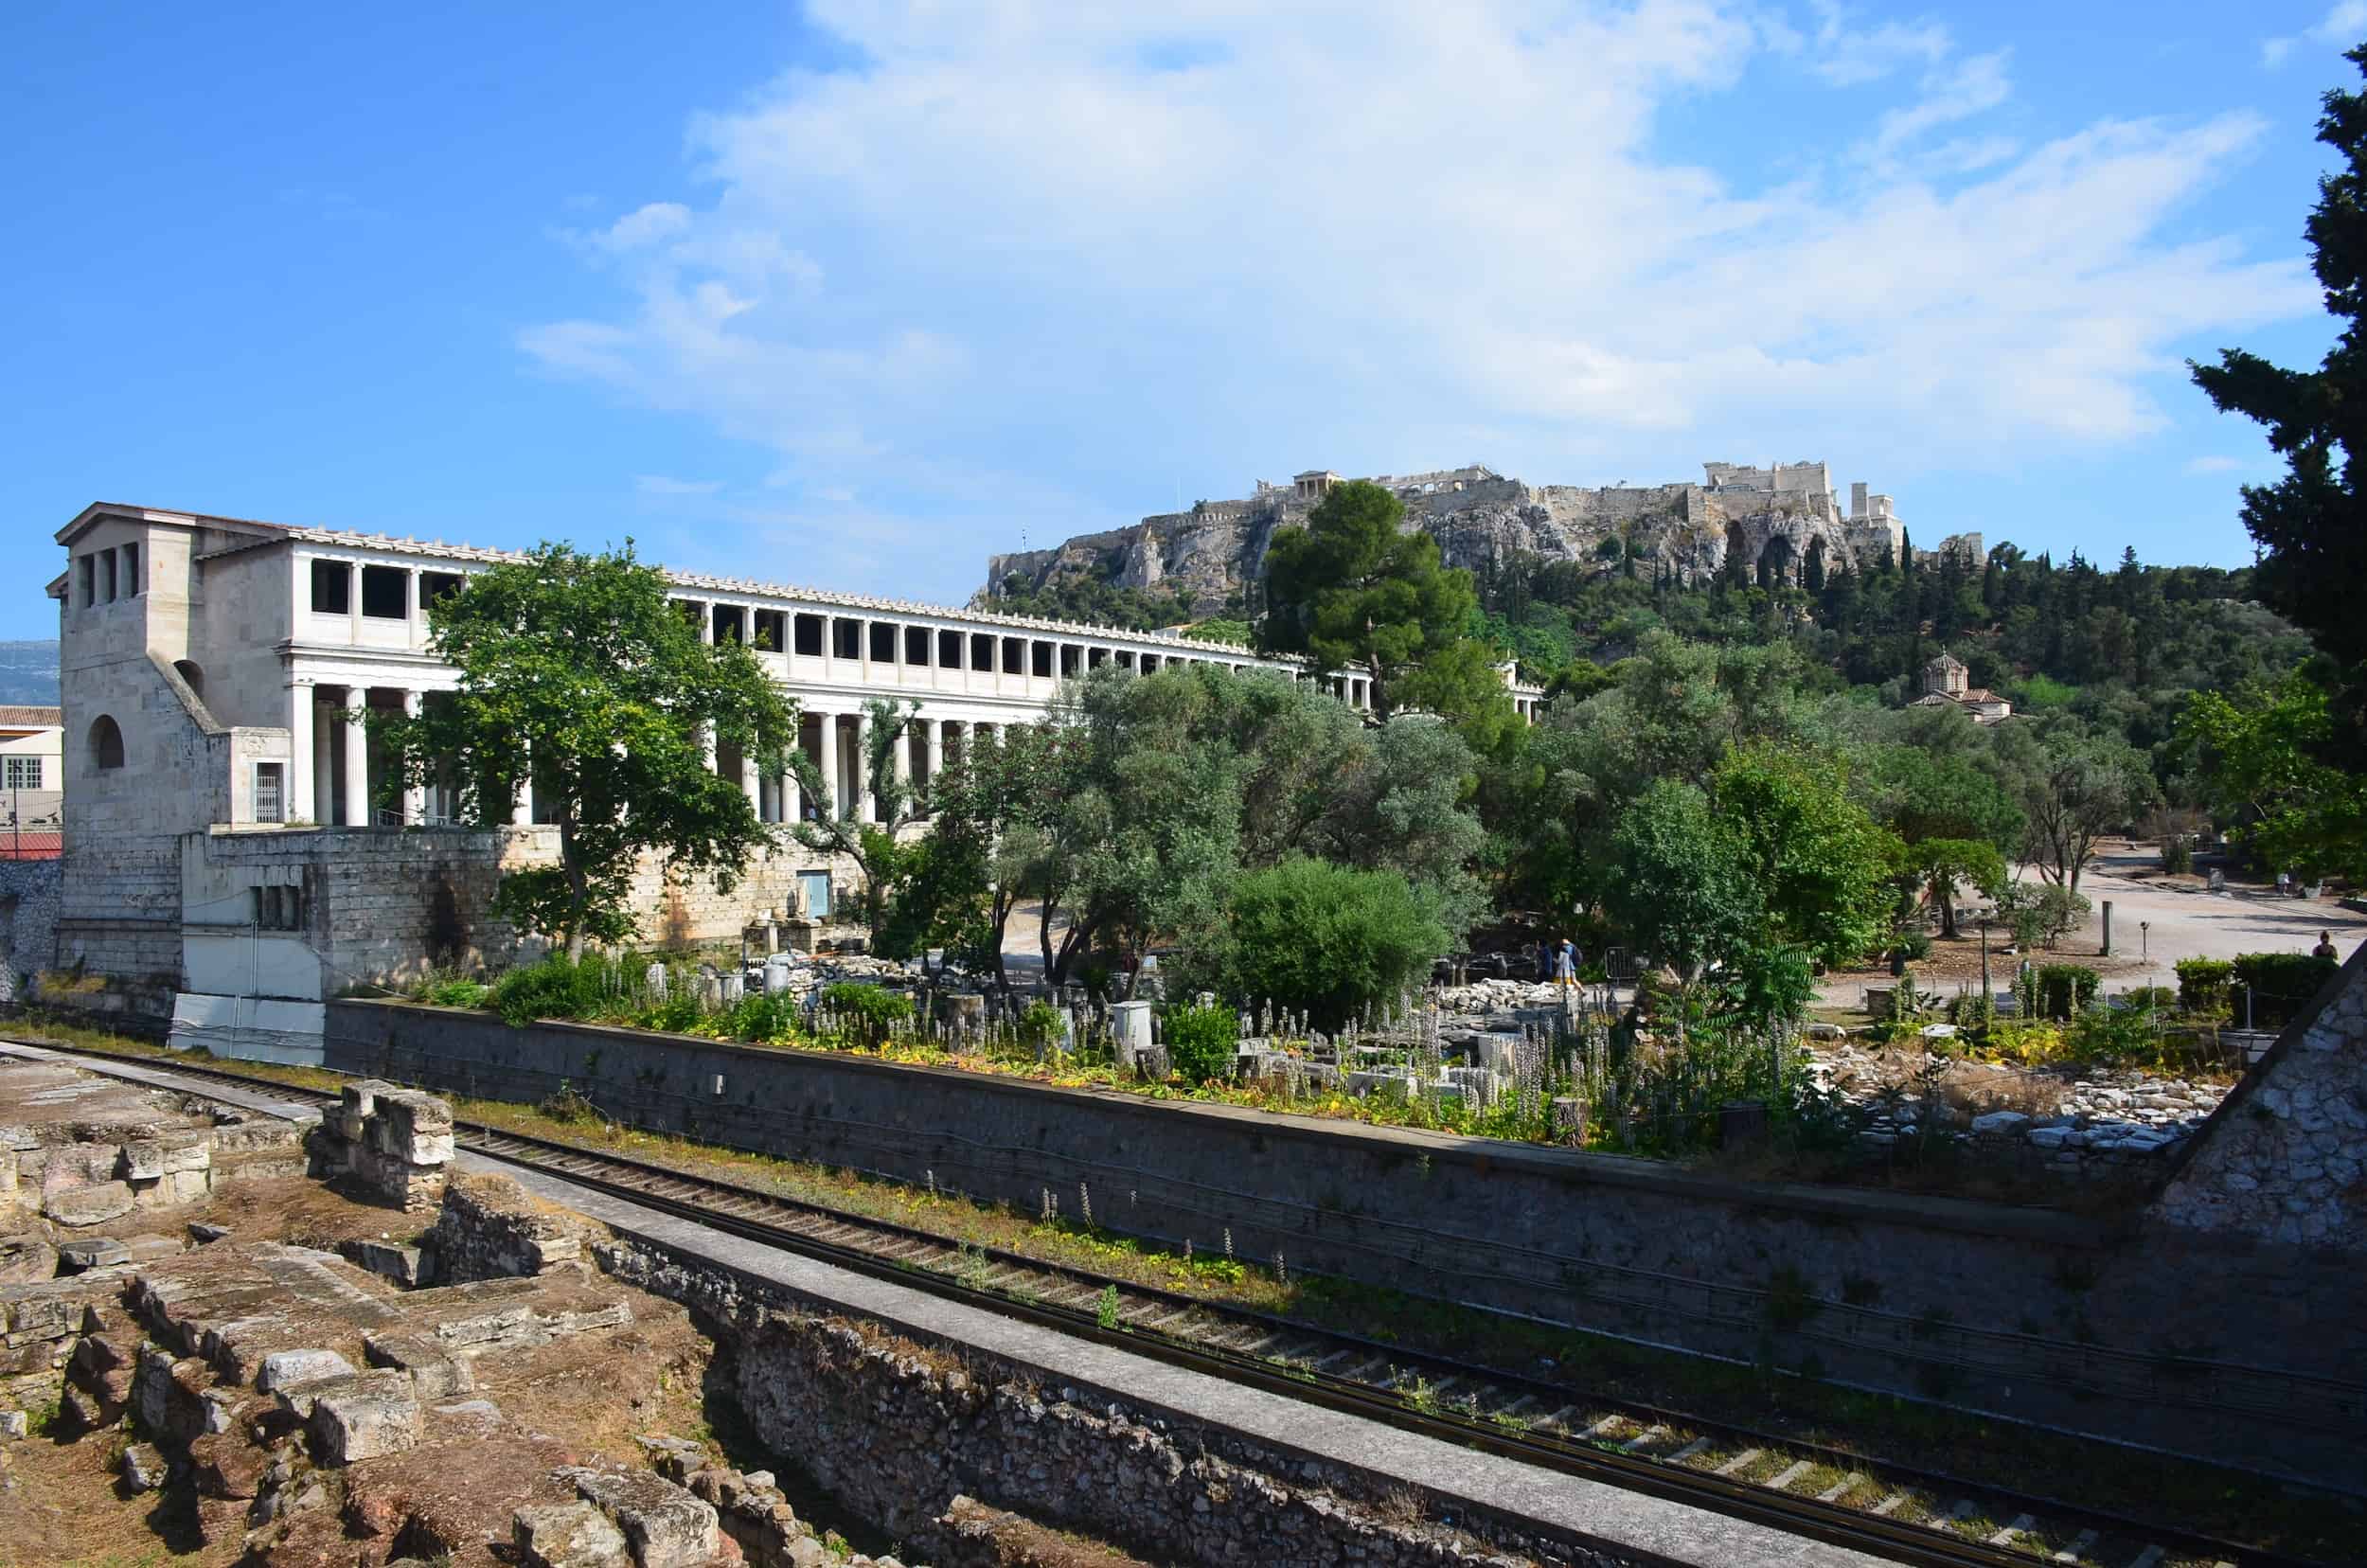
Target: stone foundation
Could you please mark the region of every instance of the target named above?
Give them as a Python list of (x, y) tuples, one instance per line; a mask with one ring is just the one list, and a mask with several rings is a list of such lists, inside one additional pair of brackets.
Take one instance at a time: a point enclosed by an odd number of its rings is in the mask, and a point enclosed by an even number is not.
[(374, 1200), (409, 1212), (427, 1212), (440, 1205), (454, 1148), (451, 1109), (446, 1100), (374, 1079), (343, 1086), (339, 1108), (326, 1116), (308, 1140), (313, 1177), (343, 1182)]

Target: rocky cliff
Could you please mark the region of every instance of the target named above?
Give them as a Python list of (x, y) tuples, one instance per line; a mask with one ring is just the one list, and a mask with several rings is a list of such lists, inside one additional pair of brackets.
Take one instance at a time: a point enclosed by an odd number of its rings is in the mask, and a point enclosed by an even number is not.
[[(1708, 579), (1737, 556), (1764, 581), (1797, 581), (1813, 556), (1830, 569), (1863, 566), (1886, 549), (1895, 557), (1905, 531), (1888, 498), (1856, 485), (1845, 513), (1821, 462), (1756, 469), (1705, 464), (1706, 482), (1638, 487), (1536, 487), (1479, 466), (1374, 481), (1395, 490), (1406, 506), (1406, 526), (1433, 535), (1448, 564), (1466, 567), (1522, 558), (1575, 561), (1613, 561), (1624, 549), (1688, 582)], [(1147, 516), (1131, 526), (1077, 536), (1054, 548), (992, 556), (988, 561), (988, 594), (1015, 577), (1033, 588), (1071, 576), (1124, 587), (1186, 589), (1203, 602), (1220, 601), (1259, 576), (1274, 528), (1302, 522), (1338, 476), (1317, 472), (1283, 487), (1260, 482), (1247, 498), (1200, 502), (1187, 511)], [(1929, 558), (1951, 552), (1977, 562), (1982, 553), (1979, 535), (1946, 540)]]

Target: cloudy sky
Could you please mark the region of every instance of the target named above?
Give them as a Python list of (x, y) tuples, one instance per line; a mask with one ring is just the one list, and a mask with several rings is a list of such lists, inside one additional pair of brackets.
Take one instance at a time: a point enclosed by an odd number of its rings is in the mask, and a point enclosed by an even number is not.
[(10, 514), (0, 635), (49, 635), (50, 534), (94, 498), (502, 544), (635, 538), (667, 561), (781, 580), (957, 600), (981, 582), (985, 557), (1323, 466), (1356, 474), (1483, 462), (1539, 483), (1698, 477), (1700, 461), (1819, 458), (1894, 495), (1918, 540), (1967, 528), (2036, 548), (2230, 562), (2248, 558), (2235, 490), (2273, 471), (2253, 427), (2214, 415), (2181, 367), (2231, 342), (2313, 360), (2329, 334), (2299, 236), (2324, 151), (2311, 140), (2319, 93), (2356, 76), (2339, 52), (2367, 35), (2367, 4), (1973, 5), (1432, 3), (1077, 5), (682, 4), (586, 17), (575, 7), (89, 7), (35, 3), (0, 17), (0, 216), (10, 287), (0, 294), (0, 493)]

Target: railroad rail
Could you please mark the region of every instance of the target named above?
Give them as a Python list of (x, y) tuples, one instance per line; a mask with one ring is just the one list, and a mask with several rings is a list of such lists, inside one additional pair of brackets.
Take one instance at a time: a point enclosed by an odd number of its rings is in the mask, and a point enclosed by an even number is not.
[[(2304, 1560), (1803, 1441), (1587, 1391), (1071, 1266), (951, 1239), (928, 1231), (572, 1143), (459, 1119), (454, 1125), (460, 1147), (703, 1225), (1217, 1376), (1561, 1471), (1905, 1562), (1939, 1568), (2027, 1568), (2035, 1562), (2125, 1568), (2302, 1568)], [(336, 1095), (215, 1067), (41, 1042), (26, 1044), (327, 1103)]]

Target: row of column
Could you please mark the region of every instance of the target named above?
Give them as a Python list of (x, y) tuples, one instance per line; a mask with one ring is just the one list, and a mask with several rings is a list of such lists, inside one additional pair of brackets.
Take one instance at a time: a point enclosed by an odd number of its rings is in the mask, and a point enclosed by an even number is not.
[[(373, 822), (366, 713), (374, 688), (357, 685), (325, 688), (304, 681), (288, 686), (291, 753), (287, 816), (324, 825), (365, 826)], [(864, 709), (807, 711), (817, 723), (811, 754), (841, 812), (866, 823), (879, 822), (879, 803), (866, 778), (870, 717)], [(949, 736), (957, 748), (998, 729), (991, 723), (916, 716), (908, 725), (892, 757), (899, 778), (926, 783), (943, 775)], [(792, 823), (806, 819), (806, 801), (793, 775), (766, 777), (756, 757), (739, 758), (739, 780), (761, 822)], [(411, 785), (403, 793), (400, 822), (412, 826), (427, 821), (428, 789)], [(531, 778), (523, 781), (510, 818), (515, 826), (530, 826), (535, 820)], [(414, 689), (400, 689), (400, 709), (408, 716), (418, 716), (427, 693)], [(708, 769), (719, 769), (718, 748), (711, 731), (704, 741)], [(323, 690), (343, 693), (325, 702)]]
[[(291, 748), (287, 815), (327, 825), (365, 826), (372, 821), (366, 716), (369, 693), (374, 688), (357, 685), (344, 686), (342, 697), (332, 704), (322, 700), (321, 688), (309, 682), (297, 682), (288, 687)], [(426, 789), (417, 786), (406, 789), (400, 810), (403, 823), (418, 823), (426, 819)], [(425, 691), (401, 688), (399, 693), (403, 713), (415, 717), (421, 711)]]

